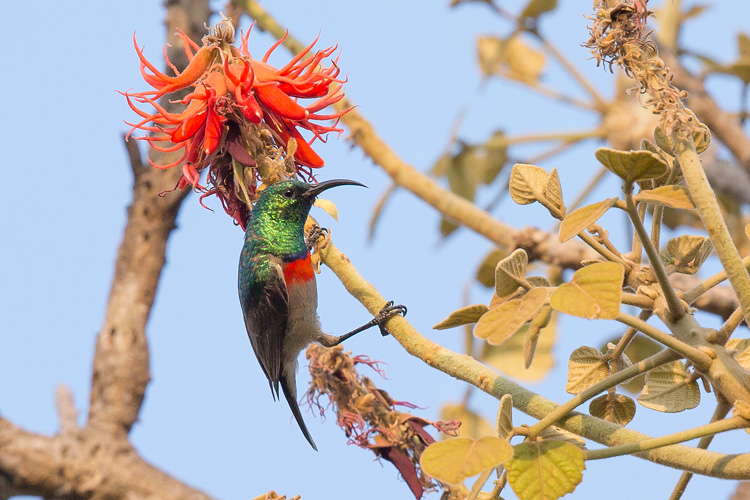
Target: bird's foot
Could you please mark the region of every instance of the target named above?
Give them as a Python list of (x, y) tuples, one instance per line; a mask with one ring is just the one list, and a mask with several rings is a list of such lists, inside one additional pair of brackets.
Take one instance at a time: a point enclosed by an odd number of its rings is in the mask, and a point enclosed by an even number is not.
[(393, 316), (399, 314), (405, 316), (407, 312), (406, 306), (399, 304), (395, 306), (393, 301), (388, 301), (379, 312), (374, 319), (380, 330), (382, 336), (386, 336), (390, 334), (385, 328), (384, 323)]
[(308, 251), (312, 251), (319, 239), (328, 235), (329, 231), (327, 228), (322, 228), (316, 224), (315, 224), (310, 227), (305, 240)]

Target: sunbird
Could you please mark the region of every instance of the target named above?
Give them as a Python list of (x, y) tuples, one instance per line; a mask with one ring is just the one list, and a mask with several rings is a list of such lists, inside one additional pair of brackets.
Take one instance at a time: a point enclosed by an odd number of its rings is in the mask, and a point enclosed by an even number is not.
[[(281, 181), (271, 185), (262, 191), (249, 217), (239, 263), (238, 289), (246, 328), (252, 347), (270, 386), (274, 399), (279, 398), (279, 385), (302, 432), (313, 449), (317, 448), (303, 420), (297, 400), (296, 382), (297, 360), (299, 353), (312, 342), (317, 342), (326, 347), (333, 347), (354, 335), (373, 326), (379, 326), (383, 335), (388, 335), (382, 324), (394, 314), (406, 314), (406, 307), (389, 302), (372, 321), (346, 334), (337, 337), (323, 332), (317, 312), (317, 287), (310, 254), (311, 245), (305, 240), (304, 225), (316, 197), (322, 192), (333, 187), (344, 185), (366, 186), (353, 180), (335, 179), (313, 185), (296, 180)], [(319, 227), (311, 239), (315, 241), (321, 235)]]

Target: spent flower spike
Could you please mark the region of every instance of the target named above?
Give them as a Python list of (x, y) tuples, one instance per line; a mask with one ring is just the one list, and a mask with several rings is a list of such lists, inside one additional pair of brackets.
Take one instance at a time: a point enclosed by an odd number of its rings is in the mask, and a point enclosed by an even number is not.
[[(244, 229), (258, 182), (271, 183), (296, 176), (313, 181), (312, 169), (322, 167), (324, 162), (311, 146), (316, 140), (325, 141), (328, 132), (342, 133), (337, 121), (346, 111), (323, 115), (319, 112), (344, 98), (343, 80), (339, 79), (338, 56), (326, 68), (322, 63), (336, 51), (336, 46), (312, 53), (316, 40), (279, 69), (268, 63), (269, 56), (284, 40), (276, 42), (260, 60), (252, 59), (248, 47), (249, 32), (242, 37), (239, 48), (233, 45), (236, 32), (230, 20), (224, 18), (204, 37), (200, 47), (178, 29), (190, 64), (181, 72), (164, 56), (175, 77), (166, 75), (148, 61), (133, 38), (142, 77), (154, 90), (139, 92), (120, 92), (142, 120), (131, 125), (128, 136), (139, 130), (147, 134), (136, 139), (146, 141), (159, 152), (182, 152), (178, 160), (162, 165), (151, 163), (156, 168), (182, 167), (182, 174), (175, 189), (191, 187), (205, 196), (217, 195), (226, 211)], [(159, 103), (159, 99), (187, 88), (188, 94), (175, 102), (185, 106), (180, 113), (169, 112)], [(207, 168), (206, 187), (200, 184), (201, 172)], [(311, 136), (309, 142), (302, 136), (301, 128)], [(146, 111), (139, 106), (146, 104), (154, 109)], [(315, 99), (311, 102), (300, 103), (299, 99)]]

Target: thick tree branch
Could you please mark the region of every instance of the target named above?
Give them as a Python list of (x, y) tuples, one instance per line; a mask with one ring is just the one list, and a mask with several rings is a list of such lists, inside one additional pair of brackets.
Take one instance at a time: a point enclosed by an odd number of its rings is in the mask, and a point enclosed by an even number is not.
[[(175, 225), (177, 212), (188, 191), (176, 191), (160, 198), (159, 193), (174, 188), (181, 173), (180, 169), (159, 170), (143, 164), (136, 148), (129, 144), (128, 151), (134, 175), (133, 201), (128, 210), (128, 219), (117, 258), (115, 272), (103, 326), (97, 339), (89, 413), (88, 426), (98, 428), (110, 433), (126, 435), (137, 418), (149, 378), (149, 357), (145, 329), (165, 259), (167, 239)], [(205, 32), (204, 24), (210, 14), (207, 0), (184, 0), (169, 2), (167, 11), (168, 57), (179, 69), (187, 66), (187, 57), (178, 38), (173, 35), (180, 27), (195, 41), (199, 41)], [(159, 153), (152, 150), (149, 157), (156, 164), (173, 162), (178, 158), (177, 153)], [(181, 105), (164, 98), (161, 105), (177, 110)]]
[[(61, 421), (60, 433), (51, 437), (33, 434), (0, 417), (0, 499), (18, 495), (33, 495), (45, 498), (78, 499), (172, 499), (209, 500), (208, 496), (171, 477), (143, 460), (128, 441), (128, 432), (137, 418), (149, 378), (149, 354), (145, 330), (164, 263), (167, 240), (175, 224), (177, 212), (187, 192), (173, 192), (162, 198), (158, 193), (174, 188), (181, 169), (160, 170), (144, 165), (132, 140), (127, 149), (134, 175), (133, 201), (128, 210), (128, 219), (119, 251), (104, 324), (97, 339), (88, 420), (85, 427), (79, 429), (71, 394), (62, 387), (58, 392), (57, 402)], [(210, 13), (207, 0), (172, 0), (167, 3), (167, 31), (173, 34), (179, 26), (195, 40), (200, 40)], [(186, 56), (175, 39), (170, 39), (169, 56), (176, 67), (187, 66)], [(174, 161), (163, 155), (152, 154), (151, 158), (156, 164)]]

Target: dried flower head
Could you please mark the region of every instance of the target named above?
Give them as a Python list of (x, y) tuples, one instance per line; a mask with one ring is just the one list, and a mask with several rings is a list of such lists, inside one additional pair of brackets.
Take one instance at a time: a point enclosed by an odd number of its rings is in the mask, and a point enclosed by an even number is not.
[(379, 457), (389, 461), (397, 468), (417, 499), (421, 498), (424, 491), (434, 489), (439, 486), (445, 490), (446, 498), (456, 496), (450, 486), (441, 484), (421, 471), (419, 459), (424, 449), (436, 440), (425, 430), (429, 425), (449, 435), (456, 435), (460, 422), (453, 420), (449, 422), (433, 422), (411, 414), (399, 411), (396, 407), (417, 408), (413, 404), (393, 400), (385, 391), (378, 388), (370, 379), (359, 374), (355, 365), (367, 365), (382, 376), (378, 363), (365, 356), (352, 357), (339, 346), (329, 349), (313, 344), (306, 350), (306, 357), (310, 360), (311, 384), (306, 396), (309, 402), (323, 413), (324, 408), (319, 399), (325, 394), (337, 416), (337, 424), (345, 431), (350, 443), (372, 451)]
[[(325, 141), (327, 132), (341, 132), (337, 119), (347, 111), (321, 115), (323, 109), (344, 97), (336, 58), (326, 68), (322, 63), (337, 50), (332, 47), (312, 53), (314, 41), (280, 69), (268, 64), (269, 55), (282, 43), (283, 39), (272, 46), (260, 61), (253, 59), (248, 49), (249, 30), (243, 37), (239, 48), (234, 46), (235, 30), (229, 19), (224, 19), (204, 37), (200, 47), (179, 30), (190, 63), (181, 73), (164, 55), (175, 76), (165, 75), (147, 60), (134, 40), (143, 78), (154, 90), (139, 92), (123, 92), (130, 106), (142, 119), (132, 125), (129, 135), (140, 129), (148, 134), (137, 139), (147, 141), (154, 149), (164, 152), (182, 151), (181, 159), (166, 165), (151, 164), (158, 168), (182, 167), (182, 174), (176, 188), (184, 189), (190, 186), (206, 195), (217, 195), (226, 211), (244, 228), (258, 181), (269, 183), (296, 176), (312, 181), (312, 169), (324, 166), (324, 161), (310, 146), (317, 140)], [(189, 89), (189, 93), (177, 102), (185, 106), (181, 113), (170, 113), (157, 100), (183, 89)], [(201, 172), (207, 168), (206, 187), (200, 184)], [(151, 105), (153, 111), (140, 109), (141, 104)], [(309, 143), (300, 131), (305, 129), (310, 135)], [(299, 99), (314, 99), (302, 105)]]
[(672, 83), (674, 75), (659, 56), (656, 46), (648, 37), (650, 33), (646, 23), (649, 16), (653, 14), (647, 7), (648, 0), (599, 0), (595, 3), (596, 13), (590, 19), (594, 22), (590, 28), (590, 38), (584, 45), (590, 49), (598, 64), (606, 63), (611, 71), (613, 64), (618, 64), (626, 74), (637, 82), (639, 94), (647, 96), (641, 103), (660, 116), (660, 125), (668, 136), (677, 129), (686, 134), (698, 128), (698, 122), (686, 112), (682, 100), (687, 96), (686, 92), (675, 87)]

